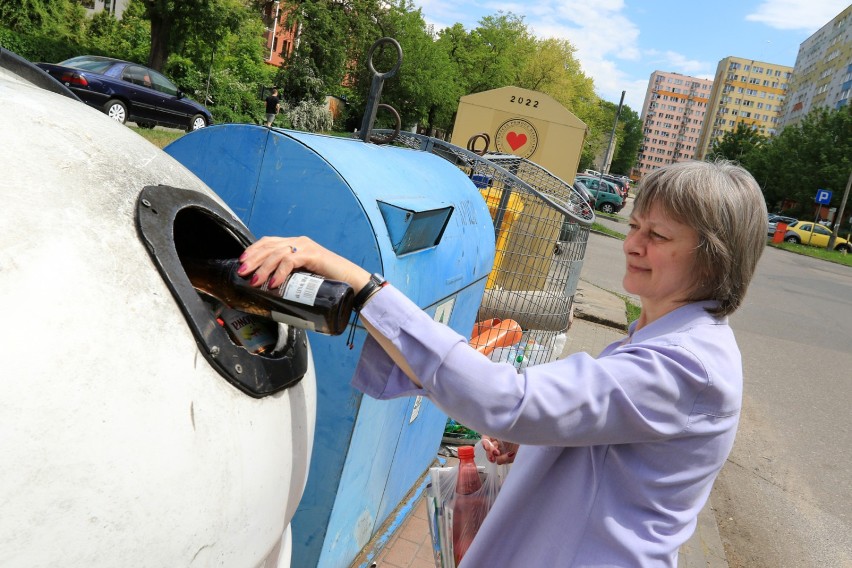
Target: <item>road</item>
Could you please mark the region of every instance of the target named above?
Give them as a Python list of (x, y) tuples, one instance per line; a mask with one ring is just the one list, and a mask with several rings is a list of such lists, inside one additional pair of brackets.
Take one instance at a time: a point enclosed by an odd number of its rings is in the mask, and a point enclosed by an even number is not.
[[(732, 316), (731, 323), (743, 353), (745, 380), (743, 411), (736, 444), (714, 487), (713, 501), (730, 568), (852, 567), (852, 366), (852, 268), (810, 258), (767, 247), (742, 308)], [(584, 262), (583, 279), (600, 287), (621, 293), (623, 262), (621, 241), (592, 233)], [(619, 224), (603, 220), (606, 225), (617, 229)]]

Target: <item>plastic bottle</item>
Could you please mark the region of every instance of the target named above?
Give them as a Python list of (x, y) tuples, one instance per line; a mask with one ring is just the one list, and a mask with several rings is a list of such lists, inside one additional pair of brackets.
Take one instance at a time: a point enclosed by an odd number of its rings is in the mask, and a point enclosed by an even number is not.
[(280, 285), (270, 289), (267, 282), (260, 287), (252, 287), (247, 280), (236, 273), (241, 263), (238, 259), (189, 259), (183, 265), (193, 286), (223, 302), (227, 307), (292, 325), (331, 335), (341, 334), (346, 328), (353, 308), (354, 292), (348, 284), (304, 272), (294, 272)]
[(452, 533), (453, 550), (456, 566), (467, 551), (485, 516), (484, 502), (480, 492), (482, 485), (474, 458), (474, 446), (459, 446), (458, 451), (459, 462), (458, 473), (453, 502), (453, 524)]
[(554, 338), (550, 352), (548, 355), (547, 361), (552, 361), (558, 359), (564, 350), (567, 341), (567, 337), (565, 333), (560, 333)]

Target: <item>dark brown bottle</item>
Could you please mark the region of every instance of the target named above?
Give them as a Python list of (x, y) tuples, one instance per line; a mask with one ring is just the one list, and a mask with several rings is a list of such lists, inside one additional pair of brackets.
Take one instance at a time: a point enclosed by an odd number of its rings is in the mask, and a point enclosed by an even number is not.
[(294, 272), (280, 285), (270, 289), (267, 282), (260, 287), (251, 286), (248, 280), (238, 275), (237, 271), (241, 263), (238, 259), (189, 259), (184, 264), (187, 275), (195, 288), (215, 297), (231, 308), (295, 326), (330, 335), (339, 335), (345, 330), (351, 315), (354, 297), (354, 290), (346, 283), (299, 271)]

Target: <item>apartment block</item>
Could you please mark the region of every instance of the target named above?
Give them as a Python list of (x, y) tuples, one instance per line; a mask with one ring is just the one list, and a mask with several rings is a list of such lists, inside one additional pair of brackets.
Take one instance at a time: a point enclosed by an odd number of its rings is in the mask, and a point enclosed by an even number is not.
[(835, 109), (849, 103), (852, 86), (852, 4), (800, 45), (789, 89), (783, 106), (780, 127), (784, 127), (798, 122), (813, 109), (821, 107)]
[(267, 51), (264, 56), (264, 60), (269, 64), (279, 66), (291, 55), (295, 47), (299, 32), (299, 24), (295, 23), (288, 25), (287, 21), (291, 8), (282, 1), (270, 1), (265, 3), (263, 17), (265, 29), (264, 36)]
[(735, 131), (738, 123), (742, 123), (768, 137), (773, 136), (779, 131), (780, 114), (792, 73), (792, 67), (731, 56), (720, 61), (714, 78), (707, 118), (701, 132), (696, 159), (704, 159), (711, 149), (713, 141), (719, 139), (727, 132)]
[(694, 159), (702, 124), (704, 121), (712, 85), (711, 81), (670, 72), (654, 71), (650, 77), (641, 115), (643, 126), (644, 137), (639, 151), (636, 169), (640, 177), (667, 164)]
[(79, 0), (79, 2), (87, 11), (89, 16), (90, 16), (97, 12), (106, 11), (112, 14), (117, 19), (121, 19), (123, 13), (131, 0)]

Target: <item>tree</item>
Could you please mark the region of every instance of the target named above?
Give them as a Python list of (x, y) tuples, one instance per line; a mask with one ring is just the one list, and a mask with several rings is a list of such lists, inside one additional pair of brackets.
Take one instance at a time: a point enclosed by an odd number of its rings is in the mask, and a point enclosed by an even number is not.
[[(399, 113), (404, 127), (419, 124), (427, 124), (432, 128), (449, 128), (449, 120), (457, 106), (459, 97), (463, 95), (455, 69), (445, 51), (440, 48), (428, 32), (420, 10), (414, 8), (410, 0), (397, 0), (378, 13), (376, 21), (381, 36), (395, 38), (400, 44), (403, 54), (402, 64), (396, 76), (384, 82), (381, 102), (392, 105)], [(367, 61), (363, 59), (357, 77), (358, 108), (363, 114), (373, 79), (367, 68)], [(397, 55), (394, 49), (386, 49), (382, 55), (374, 56), (374, 63), (379, 71), (386, 71), (392, 68), (396, 61)]]
[(723, 159), (735, 161), (739, 163), (746, 163), (750, 157), (760, 146), (766, 142), (767, 138), (751, 127), (743, 122), (738, 122), (734, 131), (725, 132), (721, 138), (713, 140), (710, 150), (707, 155), (707, 161), (713, 161), (719, 159)]
[(64, 35), (80, 30), (85, 17), (85, 10), (78, 4), (69, 0), (3, 0), (0, 4), (0, 25), (21, 33), (46, 33), (57, 32)]
[(270, 84), (276, 69), (264, 63), (265, 50), (263, 37), (264, 25), (259, 15), (262, 11), (255, 3), (242, 0), (212, 0), (207, 12), (199, 20), (195, 31), (184, 39), (180, 51), (170, 55), (166, 65), (167, 74), (196, 99), (207, 102), (217, 121), (240, 122), (256, 122), (260, 116), (259, 86)]
[(162, 71), (170, 54), (181, 52), (186, 41), (193, 37), (202, 37), (211, 47), (222, 39), (226, 33), (234, 33), (250, 14), (256, 15), (259, 2), (243, 0), (144, 0), (145, 14), (151, 25), (151, 43), (148, 61), (149, 67)]
[(150, 22), (144, 17), (145, 7), (140, 0), (132, 0), (123, 12), (121, 20), (117, 20), (111, 12), (103, 11), (94, 14), (89, 23), (86, 35), (88, 47), (92, 53), (98, 53), (117, 58), (141, 63), (147, 61), (150, 44)]
[(379, 9), (377, 0), (301, 0), (294, 3), (294, 8), (289, 17), (289, 23), (299, 22), (301, 29), (299, 42), (290, 61), (283, 66), (275, 80), (281, 88), (283, 99), (292, 104), (308, 99), (318, 101), (326, 95), (346, 95), (348, 85), (352, 85), (352, 72), (357, 73), (358, 65), (370, 44), (379, 37), (375, 19)]
[(838, 110), (819, 108), (813, 110), (798, 124), (789, 126), (751, 155), (743, 165), (753, 174), (761, 186), (770, 209), (777, 209), (783, 202), (794, 203), (785, 210), (799, 216), (812, 215), (814, 198), (818, 189), (833, 189), (832, 206), (838, 206), (852, 166), (852, 107), (846, 105)]
[(644, 137), (643, 130), (643, 124), (639, 115), (628, 106), (624, 104), (619, 121), (619, 133), (616, 148), (610, 169), (610, 172), (629, 175), (636, 162), (639, 148)]
[(498, 14), (484, 17), (479, 21), (479, 26), (470, 32), (462, 48), (469, 52), (462, 57), (457, 57), (456, 62), (459, 67), (459, 76), (463, 82), (463, 89), (466, 94), (470, 94), (512, 85), (519, 76), (523, 61), (533, 53), (535, 41), (523, 20), (523, 16), (518, 16), (510, 12), (506, 13), (498, 12)]

